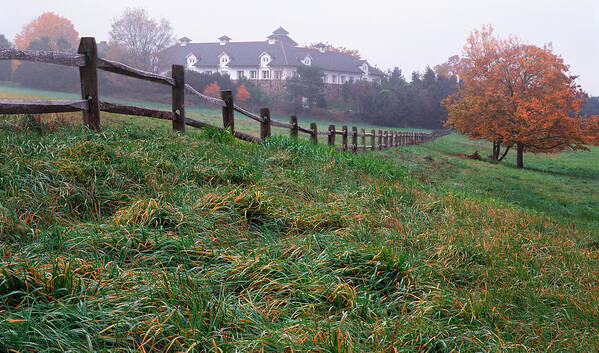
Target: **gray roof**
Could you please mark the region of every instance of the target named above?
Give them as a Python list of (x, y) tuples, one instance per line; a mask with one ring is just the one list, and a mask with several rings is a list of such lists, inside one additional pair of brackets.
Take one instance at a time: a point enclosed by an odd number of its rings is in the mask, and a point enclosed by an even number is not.
[[(162, 67), (169, 67), (173, 64), (185, 65), (188, 54), (193, 54), (197, 57), (196, 67), (219, 67), (219, 56), (224, 52), (231, 58), (227, 67), (257, 67), (259, 63), (259, 58), (262, 53), (268, 53), (272, 59), (268, 66), (274, 67), (289, 66), (295, 67), (303, 65), (302, 60), (309, 55), (312, 59), (311, 66), (319, 67), (323, 70), (362, 74), (359, 67), (366, 61), (357, 59), (348, 54), (328, 51), (323, 53), (316, 49), (295, 46), (286, 41), (281, 40), (271, 45), (267, 41), (245, 42), (228, 42), (223, 45), (219, 43), (191, 43), (184, 46), (176, 45), (165, 50), (162, 54), (161, 59)], [(369, 65), (369, 74), (383, 76), (383, 72)]]
[(272, 33), (275, 35), (288, 35), (289, 33), (290, 32), (286, 31), (282, 26), (280, 27)]

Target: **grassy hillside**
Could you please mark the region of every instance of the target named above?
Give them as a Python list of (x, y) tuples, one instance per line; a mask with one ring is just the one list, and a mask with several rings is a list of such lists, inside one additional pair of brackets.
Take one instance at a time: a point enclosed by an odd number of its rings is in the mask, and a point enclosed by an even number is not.
[(533, 170), (518, 171), (510, 166), (467, 160), (456, 155), (485, 147), (455, 134), (430, 143), (382, 152), (344, 153), (285, 138), (273, 138), (263, 145), (247, 144), (211, 129), (174, 136), (164, 122), (149, 123), (145, 119), (109, 117), (101, 134), (91, 133), (66, 119), (48, 118), (41, 126), (16, 117), (2, 117), (0, 124), (0, 350), (160, 352), (283, 352), (360, 352), (599, 351), (599, 320), (597, 204), (599, 150), (550, 156), (525, 156)]

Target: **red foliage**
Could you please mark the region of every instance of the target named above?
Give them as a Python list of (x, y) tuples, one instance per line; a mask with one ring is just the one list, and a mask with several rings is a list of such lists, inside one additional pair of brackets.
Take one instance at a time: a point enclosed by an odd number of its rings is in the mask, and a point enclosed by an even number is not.
[(464, 49), (464, 55), (453, 67), (460, 80), (458, 92), (443, 101), (449, 115), (446, 125), (472, 137), (502, 143), (507, 146), (519, 144), (528, 152), (552, 152), (567, 149), (587, 149), (583, 146), (588, 140), (583, 128), (582, 120), (577, 113), (585, 95), (575, 81), (576, 77), (568, 72), (569, 68), (560, 57), (554, 54), (550, 46), (540, 47), (524, 44), (516, 37), (501, 39), (494, 37), (492, 27), (484, 27), (481, 31), (474, 31), (470, 36)]
[(63, 49), (58, 41), (62, 40), (73, 48), (77, 48), (79, 35), (69, 19), (59, 16), (52, 12), (47, 12), (42, 14), (31, 22), (23, 27), (22, 31), (15, 36), (15, 43), (18, 49), (27, 49), (31, 41), (38, 40), (44, 37), (48, 37), (50, 41), (50, 45), (52, 49), (57, 51)]
[(241, 84), (238, 89), (236, 97), (236, 100), (241, 102), (245, 102), (249, 101), (251, 97), (250, 94), (246, 88), (245, 85)]
[(214, 97), (219, 97), (220, 95), (220, 87), (216, 81), (206, 87), (203, 94)]

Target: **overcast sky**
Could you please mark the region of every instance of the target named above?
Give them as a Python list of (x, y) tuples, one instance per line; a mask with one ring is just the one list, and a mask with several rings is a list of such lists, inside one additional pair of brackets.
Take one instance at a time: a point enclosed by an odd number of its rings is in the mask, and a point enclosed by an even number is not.
[(578, 81), (586, 91), (593, 95), (599, 95), (599, 0), (503, 0), (497, 1), (475, 0), (415, 0), (411, 1), (391, 0), (308, 0), (299, 1), (271, 0), (198, 0), (192, 1), (170, 0), (21, 0), (17, 1), (2, 1), (0, 16), (0, 32), (12, 40), (24, 25), (45, 11), (52, 11), (71, 20), (81, 36), (95, 36), (98, 41), (107, 40), (111, 21), (127, 7), (143, 7), (155, 18), (164, 17), (170, 21), (177, 37), (186, 36), (195, 41), (214, 41), (224, 33), (237, 41), (262, 40), (280, 25), (290, 32), (290, 37), (302, 44), (321, 41), (356, 49), (373, 65), (385, 70), (398, 65), (409, 80), (411, 71), (422, 71), (428, 65), (433, 66), (460, 52), (470, 31), (490, 23), (500, 35), (515, 34), (530, 43), (539, 45), (552, 42), (556, 53), (562, 56), (571, 67), (571, 72), (580, 76)]

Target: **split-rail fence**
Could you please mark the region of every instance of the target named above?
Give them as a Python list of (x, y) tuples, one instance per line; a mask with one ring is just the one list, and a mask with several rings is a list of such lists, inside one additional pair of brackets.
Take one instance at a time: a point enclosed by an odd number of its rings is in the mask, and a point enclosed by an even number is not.
[[(79, 68), (82, 100), (14, 100), (0, 99), (0, 114), (32, 114), (74, 112), (81, 111), (84, 124), (96, 131), (100, 131), (100, 111), (128, 115), (150, 117), (172, 121), (172, 127), (174, 131), (184, 132), (186, 125), (198, 128), (213, 126), (205, 122), (187, 117), (185, 113), (185, 93), (191, 94), (206, 103), (222, 107), (223, 126), (216, 129), (229, 129), (237, 138), (253, 142), (261, 142), (271, 136), (271, 126), (289, 129), (291, 137), (298, 137), (299, 132), (308, 134), (312, 143), (317, 144), (319, 135), (327, 135), (328, 144), (342, 150), (380, 150), (384, 148), (409, 145), (432, 140), (448, 134), (447, 130), (440, 130), (429, 133), (416, 132), (371, 130), (370, 132), (352, 127), (350, 131), (346, 125), (339, 129), (334, 125), (329, 125), (328, 130), (318, 130), (316, 122), (311, 123), (309, 127), (299, 126), (297, 116), (291, 116), (289, 123), (272, 119), (268, 108), (261, 109), (259, 115), (234, 104), (232, 90), (222, 90), (220, 99), (204, 95), (185, 82), (185, 71), (182, 65), (172, 65), (171, 77), (140, 70), (121, 63), (99, 58), (95, 38), (91, 37), (81, 38), (77, 54), (44, 51), (22, 50), (11, 48), (0, 48), (0, 60), (16, 60), (40, 62), (75, 67)], [(172, 110), (170, 111), (99, 101), (97, 69), (169, 86), (172, 90)], [(235, 130), (234, 111), (260, 123), (260, 138)], [(341, 145), (336, 145), (336, 135), (341, 135)]]

